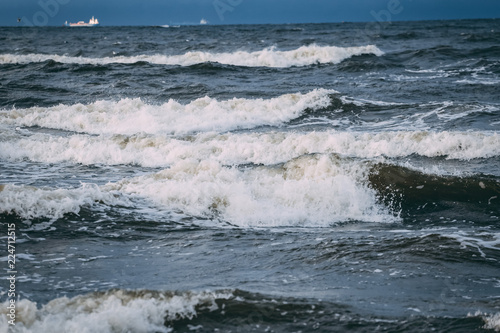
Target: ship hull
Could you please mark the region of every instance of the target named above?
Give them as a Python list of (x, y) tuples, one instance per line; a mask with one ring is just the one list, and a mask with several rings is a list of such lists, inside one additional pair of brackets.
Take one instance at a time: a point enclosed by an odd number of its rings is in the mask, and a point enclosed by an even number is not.
[(67, 22), (67, 20), (64, 25), (70, 27), (92, 27), (97, 26), (99, 25), (99, 21), (93, 17), (89, 20), (89, 22), (80, 21), (76, 23)]
[(98, 24), (77, 24), (69, 23), (71, 24), (67, 24), (64, 26), (73, 27), (92, 27), (100, 25)]

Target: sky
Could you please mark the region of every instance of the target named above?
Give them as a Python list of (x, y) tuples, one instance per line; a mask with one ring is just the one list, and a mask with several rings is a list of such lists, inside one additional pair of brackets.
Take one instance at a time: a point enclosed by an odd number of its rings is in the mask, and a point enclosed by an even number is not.
[[(239, 24), (347, 22), (430, 20), (482, 18), (500, 18), (500, 0), (0, 0), (0, 26), (61, 26), (65, 21), (74, 22), (82, 20), (87, 21), (93, 16), (99, 19), (101, 25), (113, 26), (126, 25), (158, 25), (199, 24), (202, 18), (210, 24)], [(21, 22), (17, 22), (17, 18), (22, 18)]]

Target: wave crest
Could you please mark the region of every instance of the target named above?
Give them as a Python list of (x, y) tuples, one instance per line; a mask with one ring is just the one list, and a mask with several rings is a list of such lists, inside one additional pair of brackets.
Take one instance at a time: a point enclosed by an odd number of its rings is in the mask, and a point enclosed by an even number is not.
[(187, 104), (182, 104), (174, 100), (170, 100), (162, 105), (151, 105), (144, 102), (140, 99), (123, 99), (117, 102), (111, 101), (98, 101), (90, 104), (60, 105), (52, 107), (37, 107), (0, 111), (0, 123), (24, 126), (36, 126), (97, 134), (128, 134), (143, 133), (182, 134), (199, 131), (225, 131), (237, 129), (246, 129), (266, 125), (276, 126), (295, 118), (302, 114), (305, 110), (326, 107), (331, 103), (329, 95), (337, 92), (333, 90), (317, 89), (305, 94), (299, 93), (284, 95), (269, 99), (252, 99), (236, 98), (220, 101), (209, 97), (199, 98)]
[[(63, 297), (54, 299), (38, 310), (35, 302), (24, 299), (17, 302), (16, 332), (90, 332), (172, 332), (173, 329), (167, 323), (185, 319), (192, 319), (200, 312), (211, 312), (220, 308), (215, 301), (222, 301), (234, 298), (233, 291), (199, 292), (188, 292), (180, 293), (149, 291), (129, 291), (121, 289), (76, 296), (72, 298)], [(7, 331), (8, 325), (6, 320), (7, 316), (0, 316), (0, 329)], [(4, 302), (0, 314), (6, 314), (8, 304)]]
[(14, 213), (24, 219), (32, 219), (42, 217), (47, 217), (53, 219), (61, 218), (65, 214), (69, 213), (78, 214), (83, 205), (91, 205), (98, 201), (110, 205), (128, 204), (127, 200), (116, 195), (110, 192), (103, 192), (96, 184), (83, 184), (80, 188), (70, 189), (43, 189), (30, 186), (18, 185), (8, 185), (3, 185), (0, 189), (0, 213)]
[(315, 64), (338, 63), (353, 56), (365, 54), (380, 56), (384, 54), (381, 50), (374, 45), (350, 47), (322, 46), (314, 45), (303, 46), (293, 50), (280, 51), (273, 47), (254, 52), (240, 51), (221, 53), (215, 53), (199, 51), (194, 51), (179, 55), (146, 55), (93, 58), (83, 57), (74, 57), (63, 55), (31, 54), (22, 55), (10, 54), (0, 54), (0, 64), (22, 64), (40, 62), (51, 60), (61, 63), (72, 64), (81, 64), (104, 65), (114, 63), (129, 64), (144, 62), (160, 65), (170, 65), (189, 66), (202, 63), (214, 62), (226, 65), (249, 67), (266, 67), (283, 68), (297, 66), (307, 66)]
[(409, 156), (413, 154), (428, 157), (444, 157), (448, 159), (467, 160), (500, 156), (500, 136), (494, 132), (434, 132), (420, 131), (367, 133), (327, 131), (306, 133), (286, 132), (246, 133), (201, 133), (190, 136), (175, 138), (162, 135), (106, 135), (94, 136), (82, 135), (56, 136), (40, 133), (33, 134), (29, 131), (24, 131), (24, 135), (6, 130), (8, 141), (0, 141), (0, 158), (10, 160), (21, 160), (26, 158), (33, 161), (50, 163), (71, 162), (86, 164), (105, 164), (109, 165), (130, 164), (148, 167), (165, 167), (186, 159), (213, 160), (226, 165), (237, 165), (250, 163), (270, 165), (287, 161), (305, 154), (320, 153), (338, 154), (358, 158), (372, 158), (379, 157), (396, 158)]
[(334, 155), (306, 155), (279, 165), (240, 169), (223, 166), (212, 160), (199, 161), (188, 160), (177, 163), (170, 168), (151, 175), (141, 176), (106, 185), (107, 189), (146, 198), (169, 209), (205, 219), (216, 219), (241, 227), (326, 227), (339, 222), (352, 221), (383, 222), (396, 220), (386, 208), (378, 204), (377, 193), (368, 186), (367, 178), (368, 168), (362, 163), (341, 159)]

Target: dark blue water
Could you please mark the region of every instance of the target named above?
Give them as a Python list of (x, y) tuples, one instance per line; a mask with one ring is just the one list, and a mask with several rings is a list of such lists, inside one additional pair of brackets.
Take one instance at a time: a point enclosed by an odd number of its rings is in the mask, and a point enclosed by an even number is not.
[(59, 28), (0, 28), (0, 207), (2, 262), (0, 329), (7, 332), (8, 271), (7, 228), (16, 224), (17, 320), (12, 332), (262, 332), (484, 332), (500, 330), (500, 20), (472, 20), (391, 23), (370, 34), (363, 23), (289, 25)]

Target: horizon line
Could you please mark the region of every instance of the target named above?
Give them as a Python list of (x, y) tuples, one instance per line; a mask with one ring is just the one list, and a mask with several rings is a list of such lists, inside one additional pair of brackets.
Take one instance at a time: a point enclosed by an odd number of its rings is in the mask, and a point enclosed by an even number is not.
[[(141, 24), (115, 25), (100, 24), (97, 26), (86, 28), (107, 27), (148, 27), (181, 26), (223, 26), (246, 25), (289, 25), (296, 24), (300, 25), (305, 24), (332, 24), (355, 23), (364, 23), (368, 24), (373, 23), (387, 24), (409, 22), (427, 22), (450, 21), (461, 21), (484, 20), (498, 20), (500, 17), (491, 18), (485, 17), (480, 18), (455, 18), (433, 19), (418, 19), (396, 20), (386, 21), (382, 22), (374, 20), (375, 21), (338, 21), (316, 22), (299, 22), (277, 23), (267, 22), (269, 23), (212, 23), (208, 22), (207, 24), (194, 23), (177, 23), (159, 24), (145, 25)], [(63, 23), (59, 25), (51, 25), (49, 24), (41, 26), (33, 25), (32, 26), (19, 24), (7, 25), (0, 25), (3, 28), (23, 28), (66, 27)]]

